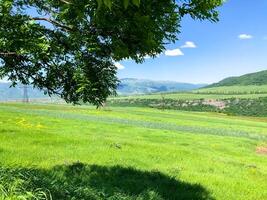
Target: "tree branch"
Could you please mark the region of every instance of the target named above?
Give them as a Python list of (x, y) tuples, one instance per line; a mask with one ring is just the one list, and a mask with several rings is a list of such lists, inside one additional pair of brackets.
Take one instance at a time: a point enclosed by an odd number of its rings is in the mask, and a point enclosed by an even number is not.
[(19, 55), (15, 52), (0, 52), (0, 55), (6, 56), (15, 55)]
[(59, 1), (66, 4), (70, 4), (69, 5), (73, 3), (70, 2), (65, 0), (61, 0)]
[(62, 24), (49, 18), (41, 17), (34, 17), (29, 19), (32, 19), (30, 20), (40, 21), (44, 21), (48, 22), (52, 24), (68, 31), (72, 31), (73, 29), (70, 27)]

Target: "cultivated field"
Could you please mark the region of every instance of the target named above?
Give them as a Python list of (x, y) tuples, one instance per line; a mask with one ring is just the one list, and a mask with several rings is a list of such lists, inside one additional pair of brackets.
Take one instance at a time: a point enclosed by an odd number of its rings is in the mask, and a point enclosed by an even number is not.
[(164, 99), (182, 100), (186, 100), (207, 99), (218, 99), (216, 100), (225, 99), (230, 99), (234, 98), (243, 99), (256, 99), (262, 97), (267, 97), (267, 85), (262, 85), (264, 86), (233, 86), (223, 87), (205, 88), (197, 90), (190, 92), (165, 93), (159, 94), (141, 95), (123, 96), (119, 96), (114, 98), (110, 98), (111, 100), (130, 99), (128, 100), (135, 99), (159, 99), (166, 98)]
[(230, 117), (222, 114), (173, 111), (161, 111), (154, 109), (132, 108), (112, 108), (99, 111), (87, 106), (77, 107), (62, 105), (27, 105), (13, 103), (0, 105), (0, 199), (115, 199), (184, 199), (205, 200), (209, 199), (234, 200), (267, 200), (267, 157), (266, 153), (267, 143), (267, 118)]
[(205, 88), (193, 91), (193, 93), (200, 93), (205, 94), (203, 93), (210, 94), (266, 94), (267, 97), (267, 85), (259, 85), (261, 86), (253, 85), (248, 85), (246, 86), (223, 86), (219, 87)]
[(164, 99), (183, 100), (188, 100), (207, 99), (230, 99), (234, 98), (243, 99), (256, 99), (262, 97), (267, 97), (267, 93), (257, 94), (211, 94), (194, 93), (187, 92), (189, 93), (165, 93), (159, 94), (143, 95), (123, 96), (119, 96), (114, 98), (110, 98), (110, 100), (118, 100), (123, 99), (121, 100), (127, 99), (131, 100), (132, 99), (149, 99), (147, 100), (154, 99), (159, 99), (166, 98)]
[(251, 85), (249, 86), (233, 86), (221, 87), (205, 88), (188, 92), (178, 93), (180, 92), (172, 93), (159, 93), (148, 95), (119, 96), (108, 99), (108, 105), (113, 107), (117, 106), (122, 107), (146, 107), (162, 109), (180, 110), (187, 111), (217, 112), (226, 114), (231, 115), (246, 116), (267, 117), (267, 85), (259, 86)]

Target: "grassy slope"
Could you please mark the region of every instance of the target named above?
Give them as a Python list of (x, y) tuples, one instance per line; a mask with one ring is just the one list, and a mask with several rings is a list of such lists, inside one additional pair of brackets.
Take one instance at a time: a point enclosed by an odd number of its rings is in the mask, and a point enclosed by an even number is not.
[(197, 93), (176, 93), (162, 94), (164, 95), (158, 94), (145, 95), (127, 96), (121, 96), (113, 98), (110, 98), (110, 100), (114, 100), (127, 99), (131, 100), (132, 99), (162, 99), (163, 96), (165, 99), (184, 100), (206, 99), (229, 99), (233, 98), (248, 99), (253, 99), (267, 96), (267, 93), (259, 94), (227, 94), (227, 91), (224, 91), (225, 94), (216, 94), (210, 93), (212, 94), (205, 94), (208, 92), (206, 91), (202, 94), (201, 92)]
[(113, 99), (160, 99), (163, 97), (169, 99), (185, 100), (202, 99), (228, 99), (232, 98), (249, 99), (253, 99), (261, 97), (266, 97), (267, 95), (267, 85), (255, 86), (257, 85), (249, 85), (247, 86), (224, 86), (220, 87), (204, 88), (185, 93), (173, 93), (142, 95), (125, 96), (121, 96), (114, 98), (110, 98)]
[(175, 93), (165, 94), (161, 95), (161, 94), (144, 95), (125, 97), (120, 97), (116, 99), (159, 99), (163, 96), (169, 99), (182, 100), (205, 99), (226, 99), (233, 98), (248, 99), (252, 99), (262, 97), (267, 97), (267, 70), (264, 71), (248, 74), (238, 77), (233, 77), (227, 78), (217, 83), (213, 84), (201, 89), (193, 91), (192, 93)]
[(267, 85), (255, 86), (257, 85), (249, 85), (247, 86), (223, 86), (219, 87), (205, 88), (193, 91), (193, 93), (197, 93), (216, 94), (240, 94), (242, 95), (251, 94), (252, 97), (257, 95), (254, 94), (266, 94), (267, 97)]
[[(0, 184), (6, 186), (1, 190), (6, 192), (6, 196), (18, 193), (23, 193), (23, 190), (32, 191), (39, 194), (34, 188), (49, 189), (54, 199), (68, 199), (67, 197), (74, 196), (78, 199), (124, 199), (161, 199), (206, 199), (263, 200), (267, 198), (267, 159), (266, 155), (259, 155), (255, 153), (257, 146), (267, 146), (267, 118), (252, 118), (230, 117), (221, 114), (165, 111), (137, 108), (115, 108), (105, 111), (99, 111), (85, 107), (34, 105), (27, 106), (20, 104), (0, 104), (0, 161), (1, 165), (0, 174)], [(21, 191), (6, 190), (12, 185), (16, 185), (13, 180), (17, 177), (29, 180), (21, 184)], [(0, 199), (4, 197), (4, 193), (0, 194)], [(79, 164), (71, 165), (78, 160)]]
[(246, 74), (242, 76), (236, 77), (230, 77), (223, 80), (219, 82), (208, 86), (208, 87), (212, 87), (229, 86), (233, 86), (238, 85), (242, 86), (253, 85), (267, 85), (267, 70), (263, 70), (265, 71), (262, 71), (254, 73)]
[[(121, 106), (144, 107), (163, 108), (167, 109), (180, 110), (195, 111), (218, 112), (222, 112), (226, 114), (232, 115), (253, 116), (258, 116), (267, 117), (267, 112), (266, 108), (267, 104), (267, 85), (257, 86), (251, 85), (249, 86), (229, 86), (209, 88), (204, 88), (190, 92), (186, 93), (173, 93), (157, 94), (122, 97), (110, 98), (108, 101), (108, 105), (113, 106)], [(221, 106), (225, 105), (224, 109), (219, 109), (215, 106), (217, 105)], [(212, 102), (208, 106), (207, 102)], [(216, 101), (209, 101), (214, 100)]]

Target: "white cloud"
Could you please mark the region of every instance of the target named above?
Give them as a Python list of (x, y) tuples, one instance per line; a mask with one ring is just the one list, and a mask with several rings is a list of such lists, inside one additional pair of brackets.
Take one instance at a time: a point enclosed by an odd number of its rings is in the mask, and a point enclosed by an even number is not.
[(121, 64), (119, 62), (115, 62), (114, 64), (116, 68), (117, 67), (118, 70), (122, 70), (126, 68)]
[(239, 39), (244, 40), (251, 39), (254, 37), (252, 35), (246, 34), (241, 34), (237, 37), (239, 37)]
[(182, 56), (185, 54), (178, 48), (176, 49), (170, 50), (166, 50), (165, 53), (166, 56)]
[(191, 41), (187, 41), (188, 42), (184, 42), (186, 43), (180, 47), (182, 48), (197, 48), (196, 44), (195, 43)]

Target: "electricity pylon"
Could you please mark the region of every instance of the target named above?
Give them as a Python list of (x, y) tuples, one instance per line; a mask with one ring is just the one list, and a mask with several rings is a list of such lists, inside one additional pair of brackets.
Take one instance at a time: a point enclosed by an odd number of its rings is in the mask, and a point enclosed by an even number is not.
[(21, 88), (23, 89), (23, 102), (25, 103), (29, 103), (28, 87), (27, 85), (23, 85)]

